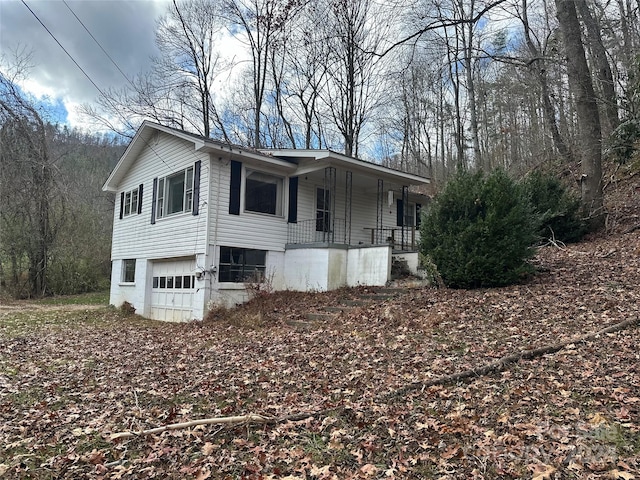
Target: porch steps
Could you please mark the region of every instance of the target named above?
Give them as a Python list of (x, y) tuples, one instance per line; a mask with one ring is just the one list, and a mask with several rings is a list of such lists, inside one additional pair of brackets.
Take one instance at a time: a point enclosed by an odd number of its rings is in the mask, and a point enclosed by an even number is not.
[(348, 307), (353, 307), (364, 306), (368, 304), (369, 303), (365, 300), (361, 299), (356, 299), (358, 300), (344, 300), (343, 299), (342, 304)]
[(407, 292), (407, 289), (402, 287), (382, 287), (368, 293), (354, 293), (353, 297), (341, 300), (339, 305), (330, 305), (323, 307), (322, 311), (318, 312), (309, 312), (304, 314), (301, 320), (292, 321), (286, 322), (291, 326), (297, 329), (304, 330), (308, 330), (316, 328), (320, 328), (322, 324), (332, 320), (339, 316), (343, 312), (349, 311), (354, 308), (370, 306), (399, 296)]
[(384, 294), (363, 294), (358, 296), (359, 299), (366, 301), (383, 301), (388, 300), (394, 297), (396, 295)]
[(330, 306), (324, 307), (324, 311), (331, 313), (342, 313), (340, 312), (351, 310), (349, 309), (353, 308), (347, 305), (342, 305), (344, 306)]
[(317, 312), (315, 313), (307, 313), (305, 314), (305, 318), (309, 321), (314, 321), (314, 322), (330, 320), (334, 318), (334, 314), (329, 312), (323, 313), (325, 312)]

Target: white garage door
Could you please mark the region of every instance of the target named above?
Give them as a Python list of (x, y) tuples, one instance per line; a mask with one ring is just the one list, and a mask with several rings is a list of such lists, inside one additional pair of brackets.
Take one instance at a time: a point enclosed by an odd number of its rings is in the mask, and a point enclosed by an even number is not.
[(151, 317), (154, 319), (170, 321), (187, 321), (193, 319), (193, 305), (195, 293), (195, 259), (187, 259), (183, 260), (163, 261), (154, 262), (151, 295)]

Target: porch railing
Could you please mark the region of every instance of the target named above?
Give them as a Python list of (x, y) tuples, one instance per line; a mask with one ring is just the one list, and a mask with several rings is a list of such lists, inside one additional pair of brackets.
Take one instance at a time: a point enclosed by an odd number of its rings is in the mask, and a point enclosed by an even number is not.
[(412, 228), (405, 228), (403, 237), (403, 227), (383, 227), (379, 228), (373, 227), (364, 227), (370, 234), (370, 240), (372, 245), (390, 244), (394, 250), (413, 251), (417, 249), (416, 229)]
[[(334, 222), (333, 229), (326, 228), (326, 232), (322, 220), (310, 219), (288, 224), (288, 236), (287, 243), (294, 244), (329, 243), (348, 245), (351, 241), (346, 224), (345, 220), (336, 218)], [(417, 248), (416, 230), (412, 228), (406, 228), (403, 236), (402, 227), (365, 227), (364, 230), (368, 233), (367, 237), (371, 245), (391, 245), (394, 250), (413, 251)]]
[(288, 223), (288, 238), (287, 242), (290, 244), (304, 244), (326, 242), (340, 244), (348, 244), (349, 240), (347, 236), (346, 224), (345, 220), (336, 218), (333, 223), (332, 228), (324, 225), (323, 221), (314, 219), (298, 221), (297, 223)]

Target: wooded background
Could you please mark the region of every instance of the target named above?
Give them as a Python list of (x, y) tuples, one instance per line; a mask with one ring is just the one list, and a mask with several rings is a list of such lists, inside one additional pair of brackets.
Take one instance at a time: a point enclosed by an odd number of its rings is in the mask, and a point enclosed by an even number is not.
[(517, 177), (542, 166), (562, 167), (581, 190), (583, 213), (595, 228), (603, 223), (602, 161), (626, 161), (640, 132), (640, 35), (638, 0), (518, 0), (418, 0), (413, 2), (361, 0), (275, 0), (173, 1), (155, 27), (159, 52), (150, 71), (138, 73), (123, 89), (110, 89), (82, 110), (93, 132), (111, 131), (113, 135), (73, 131), (47, 121), (47, 112), (15, 86), (28, 71), (24, 53), (3, 64), (0, 89), (0, 283), (17, 297), (95, 289), (108, 274), (112, 200), (99, 189), (136, 127), (145, 119), (222, 140), (258, 148), (329, 148), (431, 178), (436, 192), (456, 169), (504, 169)]

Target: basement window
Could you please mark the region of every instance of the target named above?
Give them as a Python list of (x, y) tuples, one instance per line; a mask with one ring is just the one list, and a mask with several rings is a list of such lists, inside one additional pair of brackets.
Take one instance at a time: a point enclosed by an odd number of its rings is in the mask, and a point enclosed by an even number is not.
[(122, 262), (121, 283), (135, 283), (135, 278), (136, 260), (134, 259), (124, 259)]
[(264, 277), (266, 261), (266, 251), (262, 250), (231, 247), (220, 247), (219, 282), (225, 282), (242, 283), (251, 279), (256, 279)]

